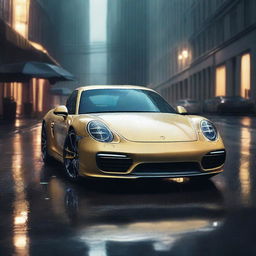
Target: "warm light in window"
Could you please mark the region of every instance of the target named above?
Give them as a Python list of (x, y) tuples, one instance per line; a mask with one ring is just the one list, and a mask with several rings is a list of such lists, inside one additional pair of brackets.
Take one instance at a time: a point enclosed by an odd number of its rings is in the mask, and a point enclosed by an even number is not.
[(12, 3), (13, 9), (13, 21), (12, 23), (15, 30), (19, 33), (26, 38), (27, 38), (28, 34), (28, 28), (29, 12), (29, 8), (30, 0), (13, 0), (13, 5)]
[(36, 97), (36, 89), (37, 79), (33, 78), (31, 81), (32, 85), (32, 97), (33, 107), (33, 111), (35, 111), (36, 113), (37, 109), (37, 105), (36, 107), (37, 102)]
[(183, 58), (183, 57), (181, 53), (178, 57), (179, 60), (182, 60)]
[(43, 95), (44, 81), (43, 79), (39, 79), (38, 82), (38, 111), (41, 112), (42, 112), (43, 108)]
[(215, 92), (215, 96), (225, 96), (226, 94), (226, 66), (225, 65), (218, 67), (216, 70), (216, 85), (215, 83), (216, 88)]
[(251, 67), (250, 58), (250, 54), (246, 54), (242, 56), (241, 61), (241, 89), (240, 94), (242, 97), (249, 98), (251, 83)]

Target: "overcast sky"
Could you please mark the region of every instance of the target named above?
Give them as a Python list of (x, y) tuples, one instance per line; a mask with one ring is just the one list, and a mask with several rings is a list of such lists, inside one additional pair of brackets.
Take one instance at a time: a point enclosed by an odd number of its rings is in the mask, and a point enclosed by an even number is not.
[(107, 8), (107, 0), (90, 0), (90, 41), (93, 42), (102, 42), (106, 41), (106, 28)]

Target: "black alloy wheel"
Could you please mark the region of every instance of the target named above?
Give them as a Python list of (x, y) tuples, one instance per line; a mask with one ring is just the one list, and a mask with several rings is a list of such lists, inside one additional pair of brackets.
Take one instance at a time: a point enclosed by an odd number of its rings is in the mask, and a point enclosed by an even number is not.
[(65, 140), (63, 154), (64, 164), (64, 168), (69, 179), (75, 181), (79, 179), (79, 162), (78, 147), (78, 143), (76, 134), (74, 130), (70, 130)]

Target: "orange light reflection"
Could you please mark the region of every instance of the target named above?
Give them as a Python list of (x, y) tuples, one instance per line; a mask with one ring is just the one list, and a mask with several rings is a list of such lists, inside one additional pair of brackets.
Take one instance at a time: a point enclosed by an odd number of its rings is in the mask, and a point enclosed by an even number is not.
[[(242, 157), (240, 160), (239, 177), (241, 189), (241, 197), (242, 203), (246, 204), (250, 203), (251, 180), (250, 177), (250, 163), (249, 159), (250, 153), (249, 153), (251, 141), (251, 134), (249, 129), (245, 127), (241, 127), (241, 151)], [(242, 124), (245, 124), (250, 126), (251, 122), (251, 118), (246, 117), (242, 119)]]
[(17, 134), (14, 138), (13, 144), (14, 148), (13, 153), (14, 151), (12, 162), (12, 167), (11, 167), (14, 184), (14, 191), (15, 195), (13, 215), (14, 216), (13, 223), (13, 243), (15, 251), (15, 255), (22, 256), (27, 256), (29, 248), (28, 243), (29, 245), (28, 230), (28, 224), (27, 226), (29, 207), (26, 198), (24, 179), (22, 165), (22, 154), (21, 135)]

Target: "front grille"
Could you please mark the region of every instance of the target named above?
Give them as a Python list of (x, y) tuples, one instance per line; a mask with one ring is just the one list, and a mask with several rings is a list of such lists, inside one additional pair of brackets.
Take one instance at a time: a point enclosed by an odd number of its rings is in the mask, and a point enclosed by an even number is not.
[(226, 154), (225, 150), (222, 150), (218, 151), (210, 152), (203, 157), (201, 163), (203, 168), (205, 169), (209, 169), (216, 168), (224, 164), (226, 158)]
[(101, 153), (103, 154), (98, 153), (96, 157), (96, 162), (99, 169), (106, 172), (118, 172), (122, 173), (123, 172), (127, 172), (130, 167), (132, 164), (132, 159), (125, 155), (117, 154), (107, 154)]
[(185, 174), (200, 173), (201, 171), (199, 163), (193, 162), (174, 162), (172, 163), (146, 163), (140, 164), (136, 166), (133, 172), (133, 174), (138, 174), (142, 175), (151, 174), (169, 174)]

